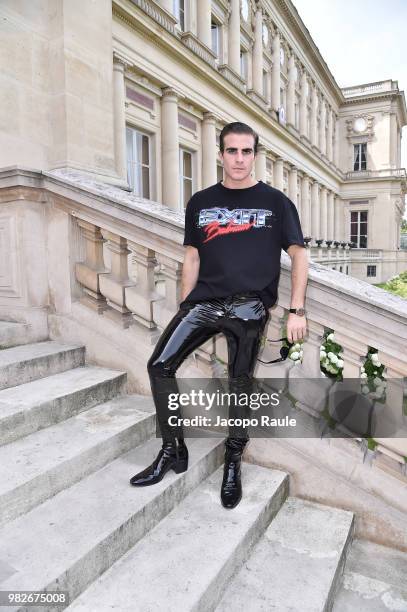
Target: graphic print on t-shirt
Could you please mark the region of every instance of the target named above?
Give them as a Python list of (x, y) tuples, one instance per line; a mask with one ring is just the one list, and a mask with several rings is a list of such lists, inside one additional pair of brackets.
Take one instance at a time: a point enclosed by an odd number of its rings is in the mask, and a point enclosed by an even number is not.
[(232, 210), (215, 206), (215, 207), (200, 210), (198, 225), (203, 228), (206, 236), (203, 244), (216, 237), (231, 233), (245, 231), (256, 228), (272, 227), (272, 222), (273, 212), (265, 209), (255, 209), (237, 208)]

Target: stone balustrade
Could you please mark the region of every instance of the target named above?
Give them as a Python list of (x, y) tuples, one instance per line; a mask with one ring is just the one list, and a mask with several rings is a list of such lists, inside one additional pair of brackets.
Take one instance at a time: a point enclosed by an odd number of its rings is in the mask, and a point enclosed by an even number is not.
[[(0, 197), (3, 218), (14, 219), (3, 242), (1, 255), (3, 262), (11, 261), (17, 244), (26, 244), (25, 255), (15, 268), (28, 287), (38, 282), (35, 274), (52, 276), (52, 293), (47, 304), (29, 303), (30, 290), (26, 292), (26, 311), (42, 306), (64, 316), (77, 300), (97, 317), (105, 317), (120, 330), (132, 328), (135, 339), (141, 333), (153, 344), (178, 308), (184, 250), (182, 245), (184, 214), (157, 203), (145, 200), (116, 187), (97, 182), (79, 172), (69, 171), (37, 172), (13, 168), (0, 171)], [(399, 381), (392, 389), (391, 401), (401, 409), (403, 398), (403, 377), (407, 377), (407, 301), (311, 261), (306, 299), (308, 334), (304, 344), (302, 364), (296, 366), (288, 361), (272, 369), (259, 365), (255, 376), (286, 378), (292, 395), (299, 391), (296, 383), (300, 378), (315, 379), (316, 384), (327, 377), (320, 370), (319, 352), (325, 328), (334, 329), (336, 340), (342, 347), (345, 378), (359, 378), (361, 365), (369, 347), (374, 347), (386, 369), (387, 378)], [(276, 338), (281, 337), (284, 318), (290, 305), (291, 286), (289, 256), (283, 252), (278, 304), (272, 308), (267, 335)], [(405, 471), (407, 451), (407, 439), (385, 438), (378, 440), (377, 451)], [(220, 336), (198, 349), (198, 364), (209, 365), (216, 356), (226, 359), (224, 339)], [(30, 251), (31, 238), (30, 230), (42, 224), (42, 234), (48, 242), (48, 256), (53, 262), (43, 261), (30, 266), (36, 259), (36, 254)], [(19, 320), (13, 295), (3, 290), (0, 294), (0, 317)], [(57, 271), (65, 278), (69, 269), (73, 277), (69, 283), (58, 284)], [(20, 224), (27, 210), (35, 221), (30, 225)], [(297, 395), (298, 404), (311, 412), (313, 407)], [(350, 250), (331, 246), (346, 259)], [(141, 357), (148, 361), (145, 349)]]

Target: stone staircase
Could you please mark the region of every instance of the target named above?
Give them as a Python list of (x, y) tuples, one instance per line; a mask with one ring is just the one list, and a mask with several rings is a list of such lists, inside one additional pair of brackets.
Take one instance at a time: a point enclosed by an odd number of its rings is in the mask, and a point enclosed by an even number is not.
[[(190, 457), (189, 470), (177, 475), (171, 470), (157, 486), (141, 488), (130, 487), (129, 478), (154, 460), (161, 443), (155, 436), (155, 411), (151, 397), (126, 394), (126, 373), (86, 364), (84, 346), (47, 341), (23, 344), (25, 330), (17, 324), (0, 324), (8, 341), (0, 344), (0, 379), (0, 590), (68, 590), (70, 598), (69, 611), (97, 612), (114, 609), (133, 612), (172, 611), (290, 611), (407, 610), (407, 596), (403, 589), (407, 567), (407, 556), (366, 542), (352, 541), (354, 518), (353, 513), (288, 496), (289, 474), (244, 462), (242, 473), (244, 497), (233, 511), (222, 508), (219, 497), (224, 448), (222, 439), (198, 438), (187, 440)], [(39, 608), (16, 606), (6, 610), (62, 610), (64, 606)], [(366, 558), (376, 558), (376, 563), (367, 563)]]

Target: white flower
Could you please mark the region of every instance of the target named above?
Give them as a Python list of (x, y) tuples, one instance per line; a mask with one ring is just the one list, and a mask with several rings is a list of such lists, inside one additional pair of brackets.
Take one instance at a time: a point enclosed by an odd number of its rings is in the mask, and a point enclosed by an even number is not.
[(299, 353), (300, 353), (300, 358), (302, 358), (303, 354), (303, 350), (301, 349)]
[(325, 351), (323, 350), (321, 350), (320, 353), (320, 358), (322, 359), (327, 357), (325, 356), (327, 356)]
[(381, 365), (382, 365), (380, 361), (376, 361), (374, 365), (377, 367), (381, 367)]
[(290, 356), (292, 360), (294, 360), (295, 361), (299, 359), (299, 352), (295, 351), (293, 351)]
[(337, 365), (339, 368), (343, 368), (344, 364), (344, 361), (342, 359), (338, 359)]
[(334, 356), (334, 353), (330, 351), (330, 352), (327, 353), (327, 357), (330, 359), (332, 359), (332, 356)]
[(334, 342), (334, 333), (331, 333), (327, 336), (327, 340), (330, 341)]
[(371, 360), (374, 362), (378, 361), (378, 355), (377, 353), (373, 353), (372, 355), (371, 353)]
[(378, 398), (378, 399), (382, 397), (383, 393), (383, 388), (379, 387), (378, 387), (374, 393), (372, 395), (373, 397)]
[(331, 361), (333, 364), (337, 364), (338, 360), (337, 356), (334, 354), (332, 354), (331, 357)]
[(360, 370), (363, 374), (365, 371), (365, 370), (364, 366), (361, 366)]
[(365, 394), (369, 393), (369, 387), (365, 385), (363, 385), (361, 390), (363, 394)]
[(360, 378), (364, 379), (367, 378), (367, 373), (363, 372), (362, 372), (360, 376)]
[(382, 382), (380, 378), (376, 377), (375, 377), (373, 381), (373, 384), (376, 386), (380, 386)]
[(294, 344), (293, 348), (295, 351), (299, 351), (301, 347), (302, 346), (298, 343)]

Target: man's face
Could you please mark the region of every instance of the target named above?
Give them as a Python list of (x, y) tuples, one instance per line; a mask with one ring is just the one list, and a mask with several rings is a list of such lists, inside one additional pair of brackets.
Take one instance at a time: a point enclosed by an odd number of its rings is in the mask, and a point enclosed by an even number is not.
[(244, 181), (250, 174), (252, 170), (255, 158), (254, 149), (254, 137), (250, 134), (239, 134), (229, 133), (224, 138), (224, 153), (218, 153), (223, 162), (225, 175), (234, 181)]

